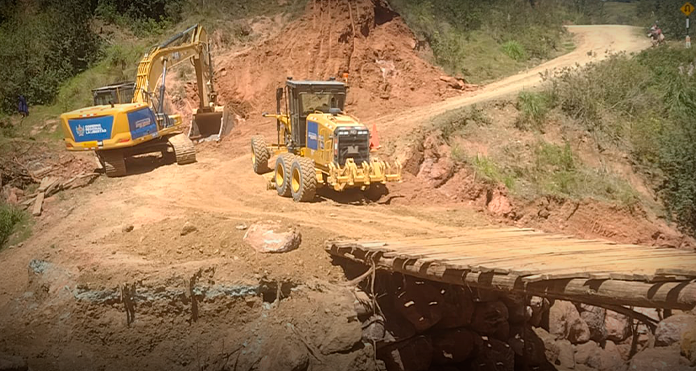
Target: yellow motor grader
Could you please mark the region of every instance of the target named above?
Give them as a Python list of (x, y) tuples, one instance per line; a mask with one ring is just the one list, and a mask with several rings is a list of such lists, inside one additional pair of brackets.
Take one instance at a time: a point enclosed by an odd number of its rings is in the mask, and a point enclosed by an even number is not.
[[(269, 189), (275, 188), (280, 196), (291, 197), (297, 202), (308, 202), (314, 199), (318, 187), (328, 186), (339, 192), (349, 188), (360, 188), (367, 191), (383, 188), (386, 183), (401, 181), (401, 166), (398, 162), (393, 165), (370, 156), (370, 130), (355, 118), (345, 113), (346, 85), (338, 81), (295, 81), (288, 77), (285, 88), (278, 88), (276, 92), (276, 114), (263, 113), (263, 117), (275, 117), (277, 124), (277, 144), (268, 145), (262, 136), (251, 137), (252, 166), (257, 174), (269, 173), (269, 158), (277, 154), (272, 176), (269, 180)], [(284, 104), (286, 113), (280, 112)]]

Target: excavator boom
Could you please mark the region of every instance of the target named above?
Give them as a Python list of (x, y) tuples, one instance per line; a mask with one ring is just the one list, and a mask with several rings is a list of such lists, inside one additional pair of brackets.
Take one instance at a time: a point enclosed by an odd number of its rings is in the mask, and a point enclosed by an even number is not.
[[(134, 94), (132, 102), (149, 104), (159, 114), (163, 114), (163, 103), (166, 81), (167, 70), (185, 61), (191, 61), (196, 74), (197, 91), (199, 99), (199, 107), (193, 112), (193, 120), (189, 134), (190, 138), (196, 140), (205, 140), (209, 139), (218, 140), (229, 132), (233, 122), (225, 123), (224, 107), (216, 105), (217, 95), (214, 89), (213, 80), (213, 69), (207, 32), (200, 25), (195, 25), (150, 50), (139, 63)], [(155, 91), (159, 85), (159, 92)]]

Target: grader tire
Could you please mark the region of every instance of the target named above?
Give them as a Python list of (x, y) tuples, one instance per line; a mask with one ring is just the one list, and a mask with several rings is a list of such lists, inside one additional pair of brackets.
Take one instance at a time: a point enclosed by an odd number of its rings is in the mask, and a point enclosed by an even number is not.
[(291, 197), (291, 167), (294, 160), (296, 156), (288, 153), (284, 153), (279, 156), (276, 161), (275, 172), (275, 181), (276, 189), (279, 195), (283, 197)]
[(270, 153), (263, 137), (261, 136), (255, 136), (251, 138), (252, 163), (253, 169), (256, 174), (263, 174), (269, 171), (268, 165), (268, 161), (270, 157)]
[(104, 168), (107, 177), (118, 177), (125, 176), (127, 173), (124, 156), (122, 151), (118, 150), (111, 150), (109, 151), (99, 151), (97, 155)]
[(196, 157), (195, 148), (193, 142), (184, 134), (179, 134), (169, 138), (168, 141), (169, 145), (173, 148), (176, 161), (178, 165), (183, 165), (192, 163), (196, 162)]
[(317, 186), (317, 182), (316, 173), (313, 160), (306, 158), (298, 157), (293, 161), (291, 169), (291, 192), (294, 202), (307, 202), (311, 201), (315, 198)]

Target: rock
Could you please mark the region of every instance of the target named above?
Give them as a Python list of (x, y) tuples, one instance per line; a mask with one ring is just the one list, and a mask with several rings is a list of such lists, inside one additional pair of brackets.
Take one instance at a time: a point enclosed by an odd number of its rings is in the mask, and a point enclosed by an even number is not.
[(599, 343), (603, 342), (608, 337), (605, 325), (606, 310), (600, 307), (592, 306), (584, 304), (580, 305), (582, 311), (580, 314), (581, 319), (586, 323), (590, 331), (590, 339)]
[(134, 230), (134, 226), (131, 224), (129, 224), (122, 227), (122, 232), (124, 233), (128, 233)]
[(681, 344), (681, 354), (689, 360), (691, 366), (696, 366), (696, 329), (692, 329), (686, 331), (682, 333)]
[(424, 160), (423, 152), (419, 149), (417, 145), (411, 145), (399, 152), (396, 156), (396, 160), (402, 164), (404, 171), (409, 173), (415, 176), (419, 173), (421, 164)]
[(669, 317), (660, 322), (655, 330), (656, 346), (668, 346), (681, 341), (683, 334), (688, 331), (696, 331), (696, 316), (685, 314), (677, 314)]
[(475, 342), (476, 334), (466, 329), (458, 329), (456, 330), (449, 330), (437, 332), (432, 334), (433, 362), (440, 365), (461, 363), (467, 360), (473, 353), (475, 346)]
[(480, 335), (494, 337), (501, 340), (508, 341), (510, 329), (508, 321), (509, 315), (507, 306), (501, 301), (492, 302), (476, 303), (476, 305), (472, 319), (471, 329)]
[(533, 296), (530, 300), (529, 307), (530, 312), (531, 310), (531, 315), (529, 319), (529, 324), (535, 327), (539, 327), (542, 318), (544, 313), (549, 310), (550, 306), (549, 300), (541, 297)]
[[(541, 328), (533, 328), (528, 326), (524, 328), (524, 339), (522, 335), (522, 327), (515, 327), (513, 330), (513, 336), (508, 341), (508, 343), (518, 357), (524, 357), (526, 356), (528, 364), (532, 366), (540, 366), (548, 364), (547, 355), (547, 350), (544, 339), (541, 338), (544, 337), (553, 341), (553, 336)], [(526, 345), (526, 354), (524, 353)]]
[(443, 297), (439, 289), (430, 283), (410, 277), (406, 277), (402, 286), (398, 288), (394, 296), (394, 308), (415, 327), (416, 331), (422, 332), (432, 327), (442, 319), (443, 313)]
[(243, 240), (257, 251), (263, 253), (282, 253), (291, 251), (299, 248), (301, 241), (301, 235), (299, 231), (294, 228), (283, 228), (280, 222), (267, 222), (254, 223), (246, 232)]
[(612, 311), (608, 310), (606, 313), (605, 322), (605, 326), (607, 333), (607, 339), (615, 342), (616, 343), (622, 342), (630, 336), (632, 332), (631, 329), (631, 322), (630, 318)]
[(360, 322), (344, 319), (340, 319), (336, 318), (325, 330), (324, 336), (321, 339), (319, 348), (322, 353), (326, 355), (334, 353), (350, 351), (357, 343), (361, 341), (363, 333)]
[(470, 370), (479, 371), (514, 371), (515, 367), (515, 354), (508, 344), (494, 339), (483, 340), (483, 345), (475, 358), (471, 363)]
[(625, 367), (623, 359), (615, 347), (610, 349), (604, 349), (598, 348), (594, 353), (590, 353), (586, 363), (585, 364), (599, 371), (619, 371), (625, 369)]
[(385, 322), (383, 317), (379, 315), (374, 315), (364, 322), (362, 325), (363, 330), (362, 335), (362, 340), (367, 343), (380, 343), (389, 342), (388, 335), (386, 328)]
[(505, 217), (512, 213), (513, 209), (512, 205), (507, 195), (507, 190), (503, 187), (499, 187), (490, 192), (489, 191), (487, 206), (488, 211), (493, 215), (498, 216)]
[(243, 231), (248, 229), (248, 226), (245, 224), (240, 224), (235, 227), (237, 229), (235, 230)]
[(661, 347), (657, 348), (649, 348), (635, 355), (629, 364), (628, 371), (693, 371), (693, 369), (687, 365), (689, 361), (680, 355), (680, 350), (676, 347)]
[(576, 364), (587, 364), (591, 356), (598, 353), (600, 349), (601, 349), (597, 343), (593, 341), (589, 341), (589, 342), (576, 346), (575, 359)]
[(443, 297), (443, 307), (441, 320), (434, 327), (438, 329), (451, 329), (455, 328), (466, 327), (470, 325), (475, 307), (470, 294), (462, 287), (452, 285), (441, 289), (441, 293)]
[[(551, 334), (542, 328), (532, 328), (536, 336), (543, 342), (543, 346), (545, 357), (548, 361), (557, 365), (561, 350), (556, 339), (555, 335)], [(518, 352), (519, 356), (523, 353)]]
[(433, 350), (430, 338), (425, 336), (418, 336), (407, 341), (384, 348), (378, 352), (378, 357), (384, 361), (387, 371), (417, 371), (428, 370), (432, 362), (432, 356)]
[(180, 233), (181, 236), (185, 236), (198, 230), (196, 226), (195, 226), (189, 222), (186, 222), (183, 227)]
[(508, 295), (506, 296), (502, 296), (501, 299), (508, 308), (509, 318), (509, 323), (512, 325), (519, 325), (524, 323), (527, 319), (527, 309), (524, 296), (516, 296)]
[(550, 309), (549, 320), (550, 333), (555, 335), (559, 338), (564, 338), (569, 340), (574, 344), (580, 344), (585, 343), (590, 340), (590, 330), (587, 324), (582, 320), (576, 307), (572, 303), (564, 301), (557, 300)]
[(561, 366), (562, 368), (571, 369), (575, 368), (575, 351), (570, 341), (564, 339), (556, 342), (557, 346), (559, 350), (558, 361), (557, 365)]
[(27, 363), (22, 357), (0, 354), (0, 371), (27, 371), (28, 367)]
[(425, 180), (430, 186), (435, 188), (439, 187), (453, 177), (456, 167), (454, 162), (449, 157), (442, 157), (438, 159), (430, 158), (426, 158), (421, 165), (417, 176), (420, 178)]

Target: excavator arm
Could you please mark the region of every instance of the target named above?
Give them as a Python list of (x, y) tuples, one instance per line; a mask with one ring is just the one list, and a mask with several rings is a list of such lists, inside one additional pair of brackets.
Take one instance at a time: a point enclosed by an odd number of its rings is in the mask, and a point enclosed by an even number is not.
[[(195, 25), (171, 38), (162, 44), (151, 49), (139, 63), (134, 94), (132, 103), (147, 103), (157, 114), (164, 114), (164, 98), (167, 70), (186, 61), (191, 61), (196, 73), (197, 91), (199, 98), (199, 107), (194, 112), (194, 117), (189, 136), (193, 139), (201, 139), (211, 137), (218, 139), (230, 129), (225, 127), (223, 112), (224, 108), (216, 104), (217, 94), (214, 89), (213, 82), (213, 69), (207, 33), (203, 27)], [(159, 86), (159, 92), (155, 91)]]

